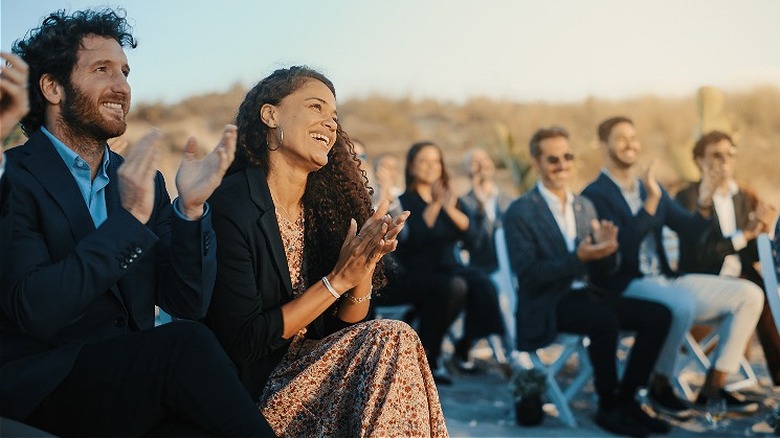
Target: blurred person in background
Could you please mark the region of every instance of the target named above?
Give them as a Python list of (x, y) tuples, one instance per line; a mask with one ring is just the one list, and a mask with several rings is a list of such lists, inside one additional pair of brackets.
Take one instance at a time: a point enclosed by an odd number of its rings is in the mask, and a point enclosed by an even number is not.
[(374, 161), (373, 171), (374, 173), (374, 196), (373, 198), (375, 205), (384, 200), (389, 202), (391, 212), (402, 210), (398, 198), (404, 191), (398, 184), (400, 177), (400, 163), (397, 157), (388, 153), (384, 153), (377, 156)]
[(690, 213), (671, 198), (655, 179), (655, 160), (638, 175), (640, 153), (642, 148), (633, 123), (629, 118), (620, 116), (607, 119), (598, 126), (597, 134), (605, 156), (605, 163), (599, 176), (581, 192), (595, 205), (600, 218), (613, 222), (620, 230), (618, 237), (621, 261), (618, 271), (612, 275), (598, 278), (596, 285), (617, 294), (657, 302), (670, 308), (673, 313), (672, 326), (658, 361), (648, 394), (656, 409), (679, 418), (687, 418), (693, 414), (688, 403), (676, 397), (670, 383), (676, 371), (676, 361), (682, 344), (693, 323), (717, 322), (721, 341), (712, 357), (712, 363), (696, 401), (696, 406), (705, 407), (709, 399), (723, 399), (731, 412), (751, 413), (758, 409), (758, 404), (746, 399), (742, 394), (726, 391), (724, 387), (729, 374), (736, 372), (762, 309), (764, 299), (762, 290), (747, 280), (704, 274), (681, 274), (671, 271), (661, 238), (663, 226), (668, 226), (678, 234), (681, 246), (695, 245), (701, 230), (711, 226), (712, 194), (715, 187), (701, 187), (697, 201), (697, 213)]
[[(676, 200), (691, 212), (696, 212), (700, 186), (715, 187), (712, 197), (714, 219), (711, 227), (704, 229), (697, 245), (682, 246), (680, 256), (680, 270), (689, 273), (703, 273), (748, 279), (763, 288), (763, 279), (754, 266), (758, 259), (756, 237), (761, 233), (768, 233), (773, 237), (778, 211), (776, 207), (761, 201), (751, 189), (735, 181), (734, 174), (736, 163), (737, 148), (729, 135), (719, 131), (712, 131), (702, 136), (696, 143), (693, 150), (693, 158), (701, 172), (701, 180), (688, 186), (676, 195)], [(774, 385), (780, 385), (780, 337), (771, 312), (769, 303), (766, 299), (757, 326), (758, 336), (764, 352), (770, 376)]]
[[(462, 160), (461, 166), (464, 174), (468, 177), (470, 184), (469, 191), (460, 197), (459, 202), (464, 212), (469, 218), (472, 231), (463, 243), (465, 252), (463, 261), (468, 265), (479, 270), (492, 279), (499, 280), (499, 261), (496, 246), (496, 231), (502, 227), (502, 216), (513, 198), (500, 190), (495, 180), (496, 170), (494, 161), (484, 149), (474, 148), (467, 151)], [(505, 300), (504, 317), (507, 330), (513, 329), (514, 310), (510, 304), (515, 301), (507, 296)], [(513, 335), (506, 333), (504, 347), (509, 351), (514, 349)], [(473, 366), (470, 358), (462, 365), (468, 368)], [(514, 291), (506, 290), (505, 293), (514, 295)], [(500, 282), (495, 285), (500, 288)]]
[(389, 320), (367, 320), (374, 290), (384, 283), (383, 257), (394, 250), (408, 212), (392, 219), (387, 213), (388, 202), (380, 203), (374, 213), (366, 182), (360, 170), (361, 162), (350, 139), (338, 121), (334, 85), (320, 73), (304, 66), (279, 69), (257, 83), (247, 94), (237, 113), (238, 145), (236, 162), (228, 176), (209, 201), (213, 209), (215, 231), (220, 242), (217, 252), (218, 270), (213, 299), (206, 320), (238, 367), (244, 385), (278, 436), (406, 436), (414, 434), (446, 437), (446, 430), (436, 388), (417, 334), (404, 322)]
[[(420, 142), (411, 146), (408, 152), (405, 172), (406, 190), (399, 198), (402, 208), (411, 212), (396, 255), (400, 271), (396, 286), (388, 295), (388, 299), (413, 303), (420, 318), (420, 334), (432, 367), (438, 363), (444, 336), (461, 311), (465, 310), (463, 337), (455, 342), (455, 365), (468, 361), (468, 354), (474, 340), (493, 334), (503, 335), (504, 327), (495, 287), (490, 279), (479, 270), (463, 266), (456, 258), (456, 245), (471, 232), (470, 223), (450, 185), (449, 176), (445, 168), (441, 149), (432, 142)], [(440, 366), (434, 370), (434, 377), (438, 382), (447, 384), (452, 382)]]
[[(530, 156), (540, 179), (533, 189), (511, 204), (504, 217), (504, 223), (511, 264), (518, 280), (517, 337), (519, 350), (530, 351), (545, 347), (554, 341), (559, 332), (583, 334), (589, 337), (588, 353), (594, 370), (594, 383), (598, 397), (598, 409), (594, 421), (605, 430), (619, 435), (644, 436), (650, 433), (667, 433), (670, 429), (668, 424), (647, 414), (635, 400), (639, 387), (646, 386), (668, 332), (671, 321), (671, 311), (661, 304), (598, 289), (590, 282), (616, 271), (619, 265), (618, 248), (618, 228), (606, 220), (598, 221), (595, 209), (589, 199), (572, 194), (569, 185), (574, 158), (566, 130), (559, 126), (537, 130), (530, 142)], [(635, 332), (635, 340), (622, 379), (618, 378), (616, 358), (620, 330)]]

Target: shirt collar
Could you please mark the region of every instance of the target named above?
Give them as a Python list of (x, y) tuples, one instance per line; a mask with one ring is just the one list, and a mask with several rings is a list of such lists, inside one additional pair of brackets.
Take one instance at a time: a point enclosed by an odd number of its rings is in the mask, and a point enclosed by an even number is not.
[(616, 179), (616, 177), (610, 172), (608, 168), (602, 166), (601, 172), (609, 178), (614, 184), (618, 186), (621, 191), (627, 193), (632, 193), (636, 192), (639, 188), (638, 179), (634, 179), (630, 185), (625, 185)]
[[(70, 170), (76, 164), (78, 160), (85, 161), (77, 153), (67, 146), (44, 127), (40, 126), (42, 131), (51, 141), (55, 149), (69, 168)], [(109, 163), (109, 151), (106, 144), (105, 147), (103, 161), (100, 169), (96, 177), (103, 177), (108, 178), (107, 170)]]
[(719, 196), (726, 197), (730, 198), (736, 195), (739, 191), (739, 187), (737, 183), (733, 179), (729, 179), (728, 184), (727, 191), (724, 193), (719, 189), (715, 191), (715, 196)]
[[(560, 199), (543, 185), (542, 181), (538, 181), (537, 186), (542, 196), (548, 204), (555, 203), (554, 205), (561, 205)], [(566, 196), (565, 205), (570, 207), (573, 203), (574, 199), (573, 193), (569, 190), (566, 190)]]

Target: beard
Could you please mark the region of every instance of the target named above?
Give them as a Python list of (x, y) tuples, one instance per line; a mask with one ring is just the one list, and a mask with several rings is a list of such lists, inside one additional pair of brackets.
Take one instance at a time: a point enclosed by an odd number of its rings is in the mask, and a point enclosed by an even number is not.
[(608, 147), (607, 150), (611, 161), (619, 167), (624, 169), (628, 169), (632, 167), (635, 163), (629, 163), (622, 160), (615, 151), (612, 147)]
[[(127, 124), (124, 120), (108, 120), (101, 114), (98, 105), (92, 102), (89, 96), (78, 88), (69, 83), (65, 87), (65, 98), (63, 102), (62, 114), (62, 118), (66, 125), (73, 134), (95, 139), (101, 142), (104, 142), (111, 138), (120, 136), (125, 132)], [(125, 98), (121, 98), (120, 101), (125, 101)]]

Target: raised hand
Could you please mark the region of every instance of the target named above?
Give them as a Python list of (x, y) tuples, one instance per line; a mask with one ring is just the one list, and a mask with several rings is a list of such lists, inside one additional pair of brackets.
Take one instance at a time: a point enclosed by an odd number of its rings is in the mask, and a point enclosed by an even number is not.
[(374, 213), (364, 224), (358, 233), (357, 222), (352, 218), (345, 240), (342, 245), (336, 265), (329, 277), (331, 282), (337, 290), (350, 290), (362, 280), (372, 273), (377, 262), (386, 252), (386, 247), (395, 247), (396, 242), (386, 242), (385, 237), (388, 232), (390, 219), (387, 213), (389, 201), (381, 201)]
[(183, 215), (191, 220), (199, 219), (203, 214), (205, 202), (208, 198), (219, 185), (225, 172), (234, 159), (236, 147), (237, 127), (233, 125), (225, 125), (221, 140), (214, 150), (201, 160), (196, 159), (197, 145), (194, 138), (190, 138), (186, 144), (181, 163), (176, 175), (176, 184), (179, 195), (179, 206)]
[(26, 115), (29, 110), (28, 79), (28, 66), (22, 59), (11, 53), (0, 52), (0, 57), (6, 61), (6, 65), (0, 67), (0, 141), (4, 140), (11, 132), (22, 118)]
[(718, 187), (722, 185), (725, 175), (720, 167), (710, 164), (701, 167), (702, 176), (699, 188), (699, 192), (697, 202), (700, 207), (705, 208), (710, 208), (713, 204), (712, 198)]
[(655, 169), (657, 165), (658, 160), (654, 158), (646, 167), (642, 173), (642, 182), (646, 189), (648, 198), (657, 199), (661, 199), (662, 193), (660, 186), (655, 177)]
[(154, 182), (156, 172), (159, 164), (161, 153), (160, 142), (163, 134), (158, 130), (154, 129), (149, 132), (137, 143), (131, 148), (124, 162), (118, 170), (121, 205), (141, 223), (147, 223), (153, 210), (155, 189)]
[(601, 259), (609, 256), (615, 253), (618, 248), (618, 240), (617, 242), (618, 228), (612, 222), (604, 220), (600, 222), (594, 219), (591, 223), (591, 235), (584, 239), (579, 245), (576, 252), (577, 257), (584, 262)]

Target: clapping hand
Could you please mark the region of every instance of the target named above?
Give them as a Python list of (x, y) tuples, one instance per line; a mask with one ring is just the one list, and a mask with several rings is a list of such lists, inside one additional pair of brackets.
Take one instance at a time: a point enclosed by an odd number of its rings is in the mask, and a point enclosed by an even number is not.
[(654, 159), (646, 166), (642, 174), (642, 181), (647, 193), (648, 198), (656, 199), (660, 199), (662, 195), (661, 187), (657, 181), (655, 175), (655, 169), (659, 160)]
[(208, 198), (219, 185), (227, 169), (234, 159), (236, 147), (237, 129), (236, 125), (225, 125), (221, 140), (214, 150), (201, 160), (196, 160), (197, 145), (194, 138), (190, 138), (186, 144), (181, 163), (176, 175), (176, 184), (179, 195), (181, 213), (190, 220), (199, 219), (203, 214), (205, 202)]
[(612, 222), (605, 220), (599, 221), (594, 218), (591, 222), (591, 235), (585, 238), (579, 245), (576, 252), (577, 257), (584, 262), (601, 259), (609, 256), (615, 253), (618, 248), (618, 240), (617, 242), (618, 228)]
[[(11, 53), (1, 52), (0, 58), (6, 60), (6, 64), (0, 68), (0, 142), (8, 136), (19, 121), (26, 115), (29, 110), (28, 81), (28, 66), (22, 59)], [(0, 155), (0, 163), (2, 158)]]
[(161, 151), (160, 143), (162, 136), (161, 131), (154, 129), (147, 134), (131, 148), (124, 162), (118, 170), (120, 196), (122, 207), (132, 214), (141, 223), (147, 223), (153, 211), (155, 190), (154, 181), (160, 159)]

